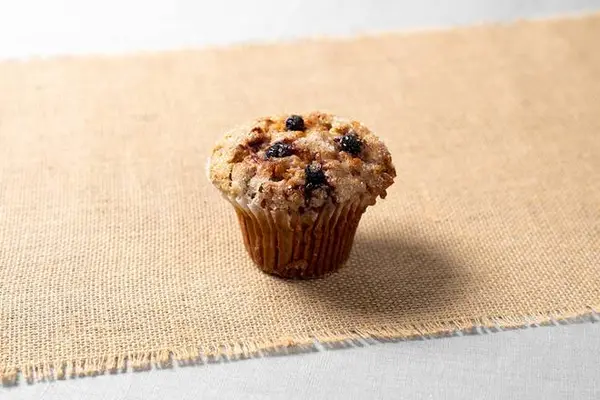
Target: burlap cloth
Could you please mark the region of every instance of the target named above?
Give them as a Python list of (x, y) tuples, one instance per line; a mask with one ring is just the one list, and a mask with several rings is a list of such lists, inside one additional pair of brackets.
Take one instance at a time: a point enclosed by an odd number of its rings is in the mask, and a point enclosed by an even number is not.
[[(401, 337), (445, 333), (477, 326), (520, 326), (587, 314), (600, 305), (600, 15), (580, 19), (517, 23), (513, 25), (366, 38), (113, 57), (67, 58), (0, 63), (0, 376), (10, 383), (20, 370), (28, 378), (59, 377), (161, 363), (170, 359), (192, 360), (203, 354), (251, 354), (259, 350), (356, 337)], [(226, 128), (252, 117), (279, 112), (303, 112), (318, 109), (361, 119), (388, 143), (399, 174), (386, 199), (367, 211), (359, 228), (349, 264), (341, 272), (320, 281), (282, 281), (259, 272), (246, 255), (233, 209), (207, 181), (203, 168), (211, 145)]]

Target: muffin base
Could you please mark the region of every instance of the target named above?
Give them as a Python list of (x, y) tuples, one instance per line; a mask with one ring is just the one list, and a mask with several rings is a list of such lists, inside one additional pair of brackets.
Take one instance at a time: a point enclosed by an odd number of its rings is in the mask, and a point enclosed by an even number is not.
[(234, 204), (244, 240), (245, 247), (255, 264), (264, 272), (286, 278), (308, 279), (322, 276), (335, 271), (342, 267), (348, 259), (360, 219), (366, 208), (362, 200), (343, 205), (326, 205), (313, 219), (300, 215), (290, 215), (286, 212), (265, 210), (257, 207), (247, 207)]

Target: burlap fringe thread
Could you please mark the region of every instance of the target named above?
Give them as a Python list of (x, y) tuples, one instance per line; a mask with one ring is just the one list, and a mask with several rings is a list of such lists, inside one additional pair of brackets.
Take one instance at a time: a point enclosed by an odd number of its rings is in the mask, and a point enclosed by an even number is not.
[(354, 329), (337, 332), (322, 332), (309, 336), (290, 337), (280, 340), (247, 341), (177, 349), (104, 356), (85, 360), (59, 360), (22, 366), (12, 366), (0, 365), (0, 381), (4, 386), (17, 384), (20, 373), (28, 383), (43, 381), (62, 380), (69, 378), (100, 375), (107, 372), (114, 374), (130, 370), (137, 371), (148, 370), (152, 368), (169, 368), (175, 362), (182, 366), (217, 362), (223, 357), (232, 360), (315, 351), (315, 344), (319, 343), (325, 347), (353, 347), (358, 341), (387, 341), (426, 338), (448, 337), (463, 334), (476, 334), (506, 330), (590, 321), (596, 322), (600, 320), (599, 310), (600, 306), (592, 306), (582, 310), (558, 310), (545, 314), (540, 313), (526, 316), (485, 317), (474, 319), (456, 320), (438, 323), (425, 323), (394, 326), (384, 326), (374, 329)]

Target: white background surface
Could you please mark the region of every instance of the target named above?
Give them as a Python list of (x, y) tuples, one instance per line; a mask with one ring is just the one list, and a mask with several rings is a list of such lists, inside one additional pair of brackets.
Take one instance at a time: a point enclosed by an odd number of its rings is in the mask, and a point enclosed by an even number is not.
[(206, 398), (237, 399), (455, 399), (463, 400), (514, 399), (600, 399), (600, 323), (538, 328), (473, 336), (371, 345), (367, 347), (335, 350), (325, 350), (315, 353), (247, 360), (110, 376), (62, 381), (52, 384), (23, 385), (8, 392), (8, 399), (41, 399), (45, 400), (74, 399), (98, 400), (113, 399), (202, 399)]
[(600, 0), (424, 0), (414, 1), (392, 0), (286, 0), (106, 0), (102, 1), (80, 0), (0, 0), (0, 57), (19, 57), (37, 55), (133, 51), (182, 48), (252, 41), (271, 41), (311, 36), (336, 36), (394, 30), (433, 28), (497, 21), (509, 21), (521, 18), (541, 17), (570, 13), (580, 13), (600, 8)]
[[(569, 326), (548, 327), (452, 338), (380, 344), (340, 350), (324, 350), (308, 354), (257, 359), (98, 377), (28, 385), (22, 382), (15, 387), (0, 387), (0, 399), (187, 399), (210, 398), (335, 398), (519, 399), (600, 399), (600, 323), (586, 323)], [(342, 36), (393, 30), (432, 28), (589, 12), (600, 9), (600, 0), (497, 1), (460, 0), (456, 1), (314, 0), (277, 1), (271, 0), (170, 1), (166, 0), (50, 1), (0, 0), (0, 59), (69, 54), (108, 53), (201, 47), (251, 41), (270, 41), (319, 36)]]

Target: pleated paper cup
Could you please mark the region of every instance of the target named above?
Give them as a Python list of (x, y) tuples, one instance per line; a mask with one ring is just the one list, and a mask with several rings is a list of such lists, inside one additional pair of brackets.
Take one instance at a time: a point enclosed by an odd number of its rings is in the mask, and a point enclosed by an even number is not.
[(293, 215), (283, 211), (270, 211), (257, 206), (234, 202), (246, 249), (254, 262), (264, 272), (286, 278), (298, 278), (303, 279), (320, 277), (338, 270), (347, 262), (352, 246), (354, 237), (362, 215), (367, 207), (362, 199), (345, 204), (337, 205), (327, 205), (311, 218), (301, 215)]

